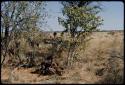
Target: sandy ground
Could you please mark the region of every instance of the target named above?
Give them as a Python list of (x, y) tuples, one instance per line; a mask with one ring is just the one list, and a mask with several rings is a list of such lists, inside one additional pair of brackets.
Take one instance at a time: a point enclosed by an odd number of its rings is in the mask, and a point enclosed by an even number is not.
[[(34, 83), (36, 84), (37, 83), (41, 84), (48, 83), (46, 84), (51, 83), (67, 83), (65, 84), (70, 83), (70, 84), (73, 83), (80, 83), (84, 84), (87, 83), (92, 83), (98, 79), (91, 76), (94, 75), (88, 72), (83, 69), (77, 69), (79, 68), (72, 70), (74, 71), (69, 70), (66, 72), (61, 76), (54, 75), (50, 76), (42, 76), (44, 75), (39, 76), (38, 74), (34, 74), (30, 73), (33, 71), (33, 68), (30, 68), (26, 69), (22, 68), (18, 69), (16, 68), (12, 70), (12, 73), (8, 73), (10, 72), (10, 69), (8, 68), (4, 68), (3, 70), (2, 68), (2, 74), (1, 72), (2, 76), (1, 77), (4, 84), (5, 82), (12, 83), (30, 83), (34, 84)], [(12, 76), (11, 80), (10, 80), (10, 75)], [(13, 82), (9, 82), (11, 81), (12, 81)]]

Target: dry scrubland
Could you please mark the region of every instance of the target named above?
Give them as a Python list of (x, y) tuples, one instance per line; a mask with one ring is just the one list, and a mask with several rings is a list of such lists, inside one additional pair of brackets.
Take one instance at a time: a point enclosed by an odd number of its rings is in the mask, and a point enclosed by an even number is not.
[[(85, 84), (104, 83), (123, 83), (123, 77), (124, 73), (123, 72), (124, 62), (123, 58), (124, 58), (123, 46), (124, 44), (123, 40), (124, 38), (123, 31), (119, 32), (93, 32), (91, 36), (90, 35), (91, 39), (92, 40), (88, 41), (87, 46), (85, 50), (83, 50), (83, 45), (82, 45), (78, 48), (77, 49), (77, 54), (75, 58), (74, 56), (73, 62), (74, 62), (70, 69), (69, 67), (64, 71), (62, 76), (55, 75), (51, 75), (43, 76), (44, 75), (39, 76), (36, 74), (30, 73), (35, 69), (33, 68), (15, 68), (11, 71), (7, 66), (1, 69), (1, 78), (3, 82), (10, 82), (11, 80), (11, 83), (48, 83), (80, 83)], [(40, 51), (46, 51), (47, 46), (43, 45), (42, 44)], [(61, 55), (65, 58), (66, 53), (64, 51)], [(9, 74), (11, 73), (12, 75)]]

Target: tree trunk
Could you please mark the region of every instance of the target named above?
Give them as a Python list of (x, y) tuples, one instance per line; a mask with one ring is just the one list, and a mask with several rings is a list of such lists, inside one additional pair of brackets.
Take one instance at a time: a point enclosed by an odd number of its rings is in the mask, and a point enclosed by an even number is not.
[(3, 59), (1, 63), (1, 65), (4, 63), (5, 59), (8, 49), (8, 43), (9, 45), (8, 41), (9, 37), (8, 39), (9, 35), (9, 27), (7, 25), (5, 28), (5, 34), (3, 44), (3, 50), (5, 50), (5, 53), (3, 55)]

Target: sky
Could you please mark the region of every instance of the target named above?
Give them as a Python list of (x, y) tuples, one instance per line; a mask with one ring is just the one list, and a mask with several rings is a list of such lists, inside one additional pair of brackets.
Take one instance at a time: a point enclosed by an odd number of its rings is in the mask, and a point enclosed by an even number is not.
[[(102, 6), (101, 6), (103, 10), (98, 14), (103, 18), (104, 22), (103, 20), (103, 25), (102, 25), (99, 27), (97, 27), (101, 30), (123, 30), (124, 28), (124, 6), (123, 2), (117, 1), (109, 1), (107, 2), (103, 1), (101, 2)], [(46, 9), (49, 15), (49, 16), (50, 17), (46, 18), (47, 22), (47, 26), (43, 27), (42, 29), (46, 31), (62, 31), (64, 29), (63, 26), (59, 25), (58, 21), (58, 17), (63, 17), (62, 13), (61, 12), (62, 7), (63, 7), (60, 3), (59, 1), (48, 1), (47, 4)]]

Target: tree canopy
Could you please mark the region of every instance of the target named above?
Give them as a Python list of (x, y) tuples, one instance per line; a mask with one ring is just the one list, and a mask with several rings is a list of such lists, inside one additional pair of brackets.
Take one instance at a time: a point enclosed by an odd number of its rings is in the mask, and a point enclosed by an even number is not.
[(60, 24), (66, 28), (65, 30), (70, 31), (72, 37), (76, 36), (74, 35), (79, 33), (76, 31), (92, 31), (96, 29), (96, 28), (102, 24), (102, 20), (100, 16), (96, 15), (101, 11), (101, 7), (97, 4), (92, 4), (95, 2), (89, 1), (65, 1), (63, 2), (62, 3), (63, 7), (62, 12), (65, 17), (66, 18), (63, 18), (59, 17), (58, 20)]

